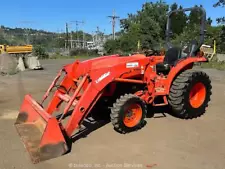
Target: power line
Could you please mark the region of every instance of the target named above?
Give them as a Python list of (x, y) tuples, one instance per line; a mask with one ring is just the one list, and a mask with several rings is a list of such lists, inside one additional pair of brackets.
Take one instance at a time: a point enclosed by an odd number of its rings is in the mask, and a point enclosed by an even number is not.
[[(79, 24), (85, 25), (83, 24), (86, 22), (82, 21), (74, 20), (76, 21), (71, 21), (71, 23), (75, 23), (76, 25), (76, 33), (77, 37), (76, 41), (77, 41), (76, 47), (80, 45), (79, 34), (78, 35)], [(84, 32), (82, 29), (83, 35), (83, 49), (85, 46), (85, 41), (84, 43), (85, 39)], [(71, 38), (71, 42), (72, 44), (72, 40)]]
[(111, 16), (107, 16), (112, 19), (111, 23), (112, 21), (112, 30), (113, 38), (115, 41), (115, 29), (116, 23), (116, 19), (119, 19), (120, 17), (115, 15), (115, 10), (113, 10), (113, 15)]

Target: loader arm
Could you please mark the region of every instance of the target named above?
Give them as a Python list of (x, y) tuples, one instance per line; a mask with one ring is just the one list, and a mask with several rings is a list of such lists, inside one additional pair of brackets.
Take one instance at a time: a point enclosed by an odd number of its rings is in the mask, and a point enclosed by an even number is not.
[[(74, 131), (79, 128), (83, 121), (97, 101), (104, 93), (104, 89), (112, 82), (144, 83), (144, 71), (150, 59), (145, 57), (138, 58), (129, 62), (117, 62), (117, 54), (109, 57), (110, 58), (114, 58), (115, 65), (110, 67), (106, 66), (98, 69), (98, 67), (94, 68), (91, 66), (93, 65), (91, 61), (87, 62), (86, 61), (82, 62), (77, 61), (64, 67), (58, 74), (43, 97), (41, 104), (37, 103), (30, 95), (26, 95), (22, 105), (15, 125), (23, 141), (25, 146), (30, 154), (33, 163), (36, 163), (60, 156), (64, 154), (69, 150), (68, 139), (72, 136)], [(50, 96), (50, 94), (54, 88), (56, 89), (48, 104), (44, 106), (45, 102)], [(72, 111), (71, 115), (65, 125), (62, 123), (63, 119)], [(63, 108), (60, 116), (56, 117), (54, 113), (58, 110), (61, 110), (60, 107)], [(99, 60), (103, 61), (107, 59), (105, 56), (101, 59), (98, 58), (93, 61)], [(37, 133), (35, 138), (32, 133)], [(65, 107), (62, 106), (63, 101), (65, 103)], [(58, 81), (62, 78), (61, 82)]]
[[(127, 67), (127, 63), (122, 63), (115, 66), (115, 67), (98, 69), (91, 71), (87, 76), (88, 85), (85, 88), (79, 100), (77, 103), (69, 121), (67, 124), (65, 129), (68, 136), (71, 137), (74, 130), (82, 123), (82, 119), (87, 116), (91, 109), (101, 96), (104, 92), (105, 87), (109, 84), (113, 82), (120, 82), (135, 83), (139, 83), (144, 84), (145, 82), (143, 76), (144, 78), (144, 71), (149, 61), (149, 58), (143, 58), (145, 59), (141, 59), (134, 62), (127, 62), (130, 63), (134, 63), (138, 62), (140, 66), (132, 68), (134, 67), (129, 68)], [(65, 113), (69, 110), (64, 110), (64, 114)], [(133, 79), (134, 77), (138, 79), (137, 80)]]

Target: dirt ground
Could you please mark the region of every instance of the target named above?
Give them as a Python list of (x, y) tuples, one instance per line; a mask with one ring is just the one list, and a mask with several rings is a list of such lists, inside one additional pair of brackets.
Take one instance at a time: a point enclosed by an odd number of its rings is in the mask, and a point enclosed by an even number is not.
[(153, 118), (146, 118), (147, 124), (142, 130), (126, 135), (122, 135), (114, 131), (111, 123), (101, 124), (97, 127), (92, 124), (96, 130), (91, 132), (84, 138), (77, 139), (73, 144), (71, 153), (64, 156), (34, 165), (30, 162), (30, 158), (23, 145), (13, 125), (17, 116), (18, 110), (24, 94), (30, 93), (38, 102), (62, 65), (73, 62), (71, 60), (49, 60), (41, 62), (46, 70), (38, 71), (27, 71), (17, 75), (9, 77), (0, 77), (0, 92), (1, 96), (0, 101), (0, 149), (0, 169), (47, 169), (96, 168), (113, 168), (117, 169), (122, 168), (144, 168), (167, 169), (225, 169), (225, 112), (224, 114), (225, 106), (225, 72), (213, 70), (205, 70), (210, 76), (212, 80), (213, 90), (212, 100), (206, 114), (200, 118), (189, 121), (181, 120), (173, 117), (168, 114), (164, 117), (159, 113), (155, 114)]

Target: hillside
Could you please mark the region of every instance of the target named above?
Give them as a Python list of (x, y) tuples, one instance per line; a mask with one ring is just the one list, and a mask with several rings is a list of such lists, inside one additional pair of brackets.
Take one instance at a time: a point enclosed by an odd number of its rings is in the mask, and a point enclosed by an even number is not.
[[(66, 33), (61, 33), (49, 32), (42, 30), (29, 29), (17, 28), (11, 28), (3, 26), (1, 26), (0, 29), (0, 44), (15, 45), (26, 45), (24, 44), (40, 45), (44, 46), (48, 49), (57, 48), (64, 48), (67, 37), (70, 39), (70, 33), (69, 36), (66, 36)], [(78, 32), (73, 32), (72, 35), (74, 39), (78, 36), (81, 40), (83, 37), (83, 33), (84, 32), (80, 31)], [(92, 35), (88, 34), (89, 33), (84, 33), (85, 38), (86, 42), (92, 40)]]

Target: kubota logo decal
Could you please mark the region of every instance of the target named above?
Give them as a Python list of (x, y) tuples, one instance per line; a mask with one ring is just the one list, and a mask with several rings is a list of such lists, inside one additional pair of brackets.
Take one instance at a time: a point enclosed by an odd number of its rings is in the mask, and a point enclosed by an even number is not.
[(126, 68), (132, 68), (140, 66), (139, 65), (139, 63), (137, 62), (131, 62), (126, 64)]
[(108, 72), (104, 74), (98, 78), (95, 82), (98, 83), (110, 75), (110, 72)]

